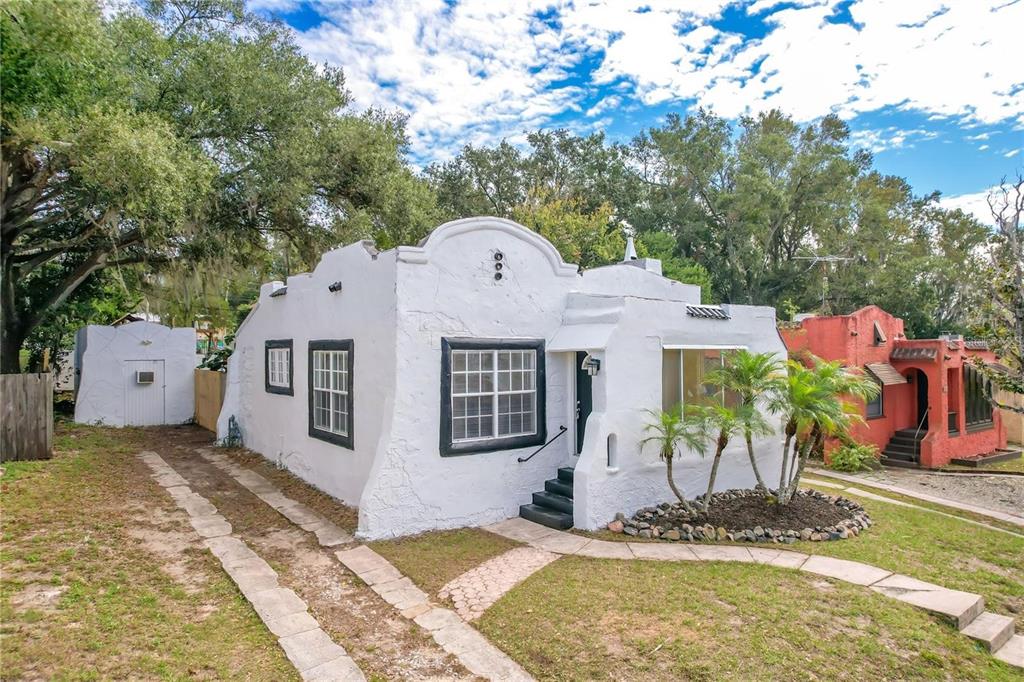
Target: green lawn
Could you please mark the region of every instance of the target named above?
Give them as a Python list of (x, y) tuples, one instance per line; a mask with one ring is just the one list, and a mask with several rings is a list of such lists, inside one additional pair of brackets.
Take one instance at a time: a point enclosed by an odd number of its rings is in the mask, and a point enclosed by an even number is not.
[[(1024, 457), (1017, 457), (1019, 458), (986, 464), (979, 468), (954, 465), (948, 468), (955, 469), (972, 471), (985, 470), (1007, 471), (1024, 473)], [(1011, 445), (1007, 447), (1020, 449), (1020, 446)]]
[[(769, 545), (807, 553), (824, 555), (859, 561), (951, 588), (976, 593), (985, 597), (987, 609), (1018, 618), (1018, 629), (1022, 628), (1020, 616), (1024, 610), (1024, 535), (1013, 535), (984, 528), (950, 517), (850, 495), (842, 491), (844, 496), (855, 499), (868, 510), (874, 525), (860, 536), (833, 542), (798, 542), (787, 546)], [(603, 531), (585, 534), (609, 540), (638, 541), (630, 536)], [(827, 490), (831, 495), (841, 491)], [(885, 493), (889, 497), (901, 497)]]
[(369, 544), (373, 549), (386, 558), (399, 570), (431, 595), (435, 595), (449, 581), (485, 561), (519, 545), (513, 541), (476, 528), (465, 528), (456, 530), (432, 532), (400, 539), (376, 542)]
[(949, 626), (919, 610), (853, 585), (838, 584), (789, 570), (745, 564), (620, 561), (565, 557), (544, 568), (508, 593), (477, 621), (480, 630), (540, 680), (645, 680), (652, 679), (707, 680), (793, 679), (804, 680), (861, 679), (1019, 680), (1019, 673), (998, 661)]
[(175, 510), (171, 498), (149, 478), (148, 470), (134, 455), (142, 449), (143, 435), (139, 430), (59, 426), (54, 460), (4, 464), (0, 615), (3, 649), (1, 679), (224, 679), (285, 680), (298, 678), (278, 645), (208, 551), (199, 546), (188, 525), (166, 517)]

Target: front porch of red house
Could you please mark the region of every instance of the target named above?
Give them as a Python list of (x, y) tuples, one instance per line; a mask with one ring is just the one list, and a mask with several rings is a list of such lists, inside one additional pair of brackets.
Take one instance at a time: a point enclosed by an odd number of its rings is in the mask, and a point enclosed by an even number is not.
[(791, 355), (798, 358), (809, 353), (827, 360), (839, 360), (850, 367), (858, 367), (874, 378), (882, 386), (879, 397), (862, 408), (863, 423), (855, 426), (852, 435), (857, 442), (875, 445), (882, 453), (883, 463), (901, 466), (936, 468), (945, 466), (954, 459), (979, 457), (1006, 447), (1006, 433), (998, 410), (994, 410), (988, 400), (990, 386), (973, 364), (976, 359), (992, 364), (998, 360), (984, 343), (955, 338), (906, 340), (902, 320), (875, 306), (868, 306), (848, 315), (805, 318), (797, 328), (782, 328), (780, 332)]
[(885, 371), (868, 365), (867, 371), (876, 375), (882, 385), (880, 416), (871, 416), (866, 406), (864, 423), (855, 427), (854, 438), (860, 442), (872, 442), (881, 449), (884, 463), (935, 468), (946, 466), (954, 459), (979, 457), (1006, 447), (1006, 437), (1000, 414), (988, 401), (988, 383), (971, 362), (974, 357), (993, 363), (996, 358), (986, 350), (968, 348), (969, 342), (960, 339), (898, 340), (890, 355), (888, 366), (900, 376), (878, 377)]

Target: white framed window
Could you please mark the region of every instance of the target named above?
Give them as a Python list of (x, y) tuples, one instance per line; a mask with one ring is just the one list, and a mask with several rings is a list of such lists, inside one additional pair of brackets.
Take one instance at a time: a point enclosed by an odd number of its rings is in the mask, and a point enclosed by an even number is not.
[(731, 352), (736, 351), (734, 347), (709, 348), (678, 347), (663, 349), (662, 381), (663, 393), (662, 397), (663, 409), (667, 411), (678, 405), (729, 405), (735, 402), (736, 396), (719, 387), (706, 383), (707, 376), (712, 372), (724, 366)]
[(539, 437), (543, 443), (543, 341), (517, 341), (453, 340), (445, 339), (442, 366), (444, 390), (442, 412), (442, 455), (519, 447), (531, 444)]
[(265, 346), (265, 390), (270, 393), (293, 395), (292, 378), (292, 339), (285, 340), (267, 340)]
[(268, 351), (268, 358), (269, 382), (271, 386), (280, 387), (286, 387), (290, 385), (290, 371), (289, 367), (291, 350), (286, 348), (273, 348)]
[(353, 349), (352, 340), (310, 341), (309, 349), (309, 435), (350, 448), (353, 442)]

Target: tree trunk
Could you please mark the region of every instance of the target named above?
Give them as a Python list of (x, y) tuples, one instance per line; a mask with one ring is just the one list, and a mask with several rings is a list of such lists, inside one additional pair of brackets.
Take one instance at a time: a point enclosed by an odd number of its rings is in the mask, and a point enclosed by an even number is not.
[(745, 433), (745, 440), (749, 459), (756, 481), (756, 488), (767, 494), (767, 488), (758, 467), (754, 453), (751, 433), (747, 430)]
[(786, 438), (784, 445), (782, 463), (780, 474), (780, 481), (778, 489), (778, 495), (781, 496), (786, 482), (786, 475), (790, 446), (796, 430), (796, 425), (791, 421), (787, 423), (785, 431)]
[(795, 459), (793, 463), (796, 467), (795, 473), (791, 475), (791, 479), (781, 500), (782, 505), (788, 504), (792, 499), (798, 489), (806, 463), (809, 459), (811, 453), (815, 451), (818, 447), (822, 446), (824, 441), (824, 435), (819, 429), (815, 428), (799, 452), (799, 463)]
[(693, 508), (688, 502), (685, 497), (677, 487), (674, 481), (673, 470), (673, 456), (671, 455), (665, 457), (667, 477), (668, 483), (671, 490), (686, 510), (688, 512), (694, 512)]
[(0, 373), (17, 373), (21, 372), (20, 361), (20, 351), (24, 341), (25, 335), (17, 315), (15, 285), (8, 262), (4, 262), (2, 268), (3, 280), (0, 284)]
[(709, 478), (708, 487), (702, 505), (703, 511), (706, 515), (709, 509), (711, 495), (713, 491), (717, 475), (718, 468), (724, 448), (727, 442), (724, 434), (720, 434)]

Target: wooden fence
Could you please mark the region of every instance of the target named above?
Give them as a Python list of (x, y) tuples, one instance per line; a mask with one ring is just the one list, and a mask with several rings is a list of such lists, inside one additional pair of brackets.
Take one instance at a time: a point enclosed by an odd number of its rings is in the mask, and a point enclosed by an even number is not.
[(223, 401), (226, 384), (226, 373), (210, 370), (196, 369), (194, 382), (195, 400), (195, 417), (196, 423), (208, 430), (216, 432), (218, 419)]
[(0, 374), (0, 453), (0, 461), (49, 459), (52, 455), (53, 429), (53, 381), (50, 372), (36, 374)]
[[(1007, 437), (1008, 443), (1024, 444), (1024, 415), (1008, 410), (1000, 410), (1003, 422), (1007, 432)], [(994, 397), (1002, 403), (1019, 407), (1024, 406), (1024, 395), (1010, 393), (1006, 391), (997, 391)]]

